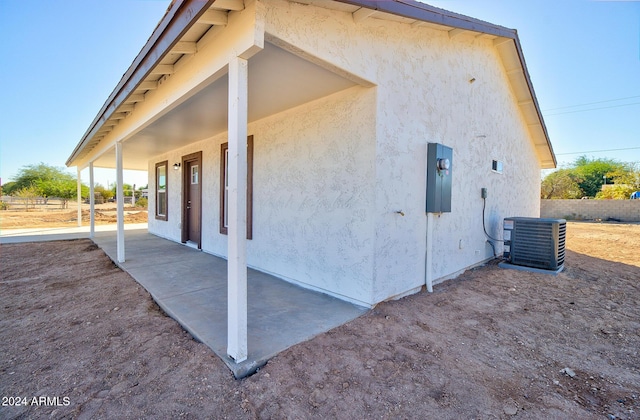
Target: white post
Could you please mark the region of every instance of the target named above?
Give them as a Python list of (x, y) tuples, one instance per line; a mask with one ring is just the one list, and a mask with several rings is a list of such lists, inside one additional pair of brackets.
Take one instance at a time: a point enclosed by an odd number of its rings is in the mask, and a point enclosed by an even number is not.
[(117, 212), (117, 260), (121, 263), (125, 262), (124, 222), (124, 203), (123, 180), (123, 160), (122, 143), (116, 142), (115, 148), (116, 156), (116, 190)]
[(94, 169), (93, 162), (89, 162), (89, 170), (90, 190), (89, 195), (90, 193), (89, 201), (90, 199), (90, 238), (94, 239), (95, 233), (95, 202), (94, 179)]
[(248, 60), (233, 56), (229, 64), (229, 102), (228, 141), (229, 145), (228, 169), (229, 183), (228, 206), (228, 335), (227, 354), (238, 363), (247, 359), (248, 352), (247, 339), (247, 286), (246, 241), (247, 228), (246, 221), (247, 172), (247, 120), (248, 98)]
[(133, 183), (132, 190), (132, 207), (135, 207), (136, 200), (135, 195), (135, 190), (136, 185), (134, 184)]
[(80, 167), (77, 167), (77, 222), (79, 227), (83, 226), (82, 225), (82, 206), (81, 208), (82, 203), (81, 190), (81, 172)]

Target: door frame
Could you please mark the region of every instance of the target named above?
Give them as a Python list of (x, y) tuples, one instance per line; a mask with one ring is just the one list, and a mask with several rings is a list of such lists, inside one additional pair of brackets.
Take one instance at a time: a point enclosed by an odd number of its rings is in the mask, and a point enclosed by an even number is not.
[(203, 191), (202, 176), (203, 171), (202, 164), (202, 151), (200, 151), (183, 156), (181, 165), (182, 169), (182, 206), (181, 210), (182, 216), (181, 231), (181, 242), (186, 244), (188, 237), (188, 222), (186, 214), (188, 191), (190, 187), (191, 175), (190, 171), (187, 171), (187, 163), (198, 162), (199, 168), (198, 166), (199, 198), (199, 223), (200, 237), (197, 245), (199, 250), (201, 249), (202, 237), (202, 189)]

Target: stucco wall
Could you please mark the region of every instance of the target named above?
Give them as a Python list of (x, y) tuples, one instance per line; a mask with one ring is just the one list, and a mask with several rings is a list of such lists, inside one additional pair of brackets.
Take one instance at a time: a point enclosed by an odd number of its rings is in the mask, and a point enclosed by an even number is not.
[[(371, 304), (371, 280), (373, 276), (373, 224), (375, 127), (369, 123), (375, 119), (375, 88), (354, 87), (330, 96), (250, 124), (248, 133), (254, 136), (253, 239), (247, 242), (247, 261), (250, 266), (328, 293), (363, 304)], [(170, 167), (184, 155), (201, 150), (203, 154), (202, 175), (203, 199), (202, 250), (221, 256), (227, 256), (227, 237), (218, 232), (220, 144), (228, 141), (224, 134), (157, 157), (148, 163), (152, 174), (156, 163), (167, 159)], [(150, 233), (180, 241), (180, 177), (171, 168), (169, 176), (169, 220), (165, 222), (150, 218), (149, 227)], [(150, 197), (149, 209), (154, 209), (155, 197)], [(154, 191), (156, 179), (150, 180), (150, 190)]]
[(554, 218), (565, 218), (571, 220), (592, 220), (597, 219), (606, 220), (611, 218), (627, 222), (640, 222), (640, 200), (541, 200), (541, 217)]
[[(539, 165), (534, 148), (508, 82), (505, 71), (490, 40), (461, 35), (452, 39), (447, 32), (369, 18), (356, 24), (349, 13), (317, 9), (309, 13), (311, 6), (270, 0), (265, 28), (270, 34), (377, 85), (377, 116), (376, 121), (374, 282), (372, 292), (374, 302), (405, 293), (423, 284), (425, 279), (426, 222), (425, 202), (426, 144), (437, 141), (454, 149), (452, 212), (434, 217), (433, 275), (435, 279), (443, 279), (491, 257), (492, 253), (482, 229), (482, 210), (481, 187), (488, 187), (486, 219), (489, 233), (501, 238), (501, 219), (510, 216), (539, 216)], [(490, 169), (493, 158), (504, 163), (503, 174), (497, 174)]]
[[(425, 212), (426, 152), (428, 142), (438, 142), (453, 148), (452, 212), (434, 216), (433, 278), (438, 282), (487, 259), (493, 255), (482, 229), (481, 187), (488, 187), (486, 218), (488, 232), (501, 238), (501, 219), (510, 216), (539, 216), (539, 163), (503, 68), (491, 40), (462, 35), (451, 39), (446, 32), (376, 19), (354, 23), (351, 14), (276, 0), (263, 3), (266, 39), (279, 45), (292, 45), (309, 58), (377, 86), (355, 87), (250, 124), (248, 133), (254, 135), (254, 239), (248, 242), (248, 264), (261, 270), (360, 303), (371, 304), (410, 292), (424, 284), (427, 219)], [(218, 233), (219, 144), (227, 140), (223, 134), (156, 158), (148, 163), (152, 174), (155, 162), (167, 159), (170, 166), (187, 153), (203, 150), (203, 250), (219, 255), (226, 256), (226, 237)], [(180, 179), (169, 173), (169, 222), (150, 220), (149, 230), (174, 240), (180, 240)], [(503, 174), (491, 171), (492, 159), (504, 162)]]

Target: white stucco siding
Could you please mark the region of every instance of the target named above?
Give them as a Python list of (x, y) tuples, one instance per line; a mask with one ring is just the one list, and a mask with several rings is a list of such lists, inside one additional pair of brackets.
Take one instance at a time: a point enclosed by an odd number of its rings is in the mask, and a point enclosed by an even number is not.
[(254, 238), (248, 246), (248, 262), (269, 272), (342, 297), (371, 305), (371, 282), (373, 275), (373, 222), (375, 129), (371, 122), (375, 120), (375, 89), (355, 87), (273, 117), (267, 118), (250, 125), (250, 133), (255, 133), (254, 166)]
[[(434, 217), (433, 239), (433, 279), (446, 278), (489, 258), (492, 252), (482, 229), (482, 202), (480, 191), (482, 187), (488, 187), (487, 212), (487, 228), (494, 237), (502, 238), (501, 221), (506, 216), (537, 216), (539, 212), (539, 166), (532, 142), (507, 81), (505, 72), (491, 41), (464, 37), (450, 39), (446, 33), (391, 23), (386, 30), (376, 29), (382, 36), (373, 44), (397, 55), (392, 61), (383, 54), (379, 62), (389, 64), (378, 66), (378, 128), (376, 168), (377, 202), (375, 275), (374, 298), (380, 300), (412, 290), (424, 283), (425, 270), (426, 228), (425, 202), (426, 144), (430, 142), (441, 143), (454, 149), (453, 167), (452, 212)], [(497, 174), (491, 170), (492, 159), (504, 162), (503, 174)], [(406, 216), (400, 218), (392, 212), (402, 208)]]
[[(482, 229), (482, 202), (479, 189), (487, 186), (489, 193), (486, 216), (488, 231), (501, 238), (500, 223), (503, 217), (515, 215), (537, 216), (538, 212), (539, 164), (529, 135), (499, 58), (491, 40), (462, 35), (451, 39), (447, 32), (370, 18), (355, 24), (350, 14), (322, 9), (291, 3), (268, 1), (265, 31), (312, 54), (377, 84), (376, 150), (375, 173), (376, 190), (373, 301), (378, 301), (414, 290), (424, 283), (426, 238), (425, 192), (426, 144), (437, 141), (454, 149), (452, 212), (434, 218), (433, 277), (440, 280), (489, 258), (492, 253)], [(504, 163), (503, 175), (490, 171), (493, 158)]]
[[(249, 124), (248, 133), (254, 136), (253, 197), (253, 239), (247, 242), (247, 260), (249, 266), (297, 283), (363, 304), (371, 304), (371, 283), (373, 276), (373, 224), (375, 129), (375, 88), (354, 87), (279, 114)], [(186, 154), (203, 151), (203, 177), (202, 247), (204, 251), (227, 257), (227, 237), (219, 233), (219, 195), (220, 145), (228, 140), (223, 134), (156, 157), (149, 164), (149, 173), (153, 175), (156, 162), (168, 160), (170, 168)], [(181, 180), (177, 171), (169, 169), (169, 221), (160, 221), (150, 216), (149, 232), (177, 241), (181, 239)], [(155, 176), (150, 176), (150, 191), (155, 191)], [(150, 194), (150, 214), (155, 207), (155, 197)]]
[[(263, 2), (266, 38), (277, 44), (278, 39), (319, 61), (377, 85), (373, 88), (355, 87), (249, 124), (249, 134), (254, 135), (254, 187), (253, 240), (248, 242), (248, 265), (355, 302), (371, 304), (415, 290), (425, 282), (426, 220), (426, 143), (439, 142), (454, 149), (453, 166), (452, 212), (433, 217), (433, 278), (440, 281), (491, 257), (492, 252), (483, 233), (481, 187), (488, 187), (486, 222), (490, 234), (502, 238), (501, 220), (509, 216), (537, 216), (539, 212), (539, 165), (535, 150), (499, 57), (491, 40), (466, 35), (450, 38), (447, 32), (370, 18), (355, 24), (351, 14), (277, 0)], [(209, 208), (203, 214), (203, 250), (226, 256), (226, 237), (218, 233), (219, 144), (227, 140), (223, 134), (150, 161), (150, 173), (156, 161), (168, 159), (170, 166), (184, 154), (203, 150), (203, 204)], [(150, 220), (150, 231), (179, 241), (180, 182), (170, 172), (169, 183), (170, 193), (169, 222)], [(504, 163), (502, 175), (490, 170), (493, 158)]]

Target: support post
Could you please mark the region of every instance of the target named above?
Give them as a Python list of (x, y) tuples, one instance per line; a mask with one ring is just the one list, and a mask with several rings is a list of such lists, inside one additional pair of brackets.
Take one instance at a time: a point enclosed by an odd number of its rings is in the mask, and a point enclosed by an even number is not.
[(229, 154), (228, 169), (229, 183), (228, 206), (228, 328), (227, 354), (238, 363), (246, 360), (248, 355), (247, 334), (247, 285), (246, 240), (247, 156), (247, 120), (248, 98), (248, 60), (233, 56), (229, 64), (229, 107), (228, 134)]
[(124, 222), (124, 202), (123, 179), (123, 160), (122, 143), (117, 141), (115, 145), (116, 159), (116, 190), (117, 212), (117, 261), (121, 263), (125, 262)]
[(90, 238), (93, 239), (95, 235), (95, 197), (94, 174), (94, 169), (93, 162), (89, 162), (89, 174), (90, 190), (89, 194), (90, 206)]
[(77, 222), (79, 227), (83, 226), (82, 225), (82, 211), (81, 182), (81, 172), (80, 167), (77, 167)]

